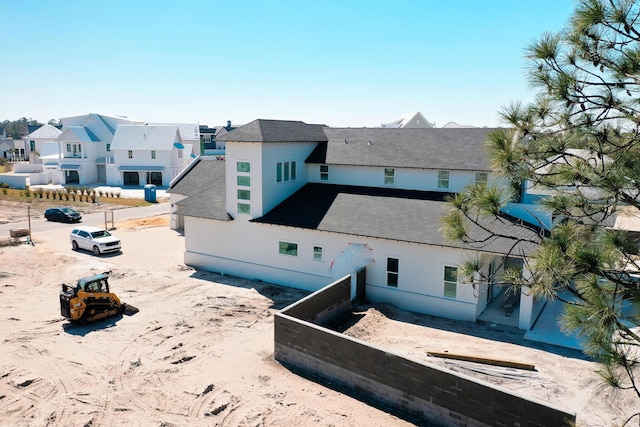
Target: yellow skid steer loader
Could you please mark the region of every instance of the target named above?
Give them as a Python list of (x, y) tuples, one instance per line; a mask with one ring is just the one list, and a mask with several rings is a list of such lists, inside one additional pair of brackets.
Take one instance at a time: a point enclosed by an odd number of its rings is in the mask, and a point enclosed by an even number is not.
[(74, 287), (66, 284), (62, 284), (62, 289), (60, 293), (60, 301), (61, 315), (70, 320), (75, 322), (84, 323), (92, 322), (121, 314), (131, 315), (140, 311), (135, 307), (131, 305), (122, 303), (116, 294), (110, 292), (107, 273), (102, 273), (97, 275), (79, 279)]

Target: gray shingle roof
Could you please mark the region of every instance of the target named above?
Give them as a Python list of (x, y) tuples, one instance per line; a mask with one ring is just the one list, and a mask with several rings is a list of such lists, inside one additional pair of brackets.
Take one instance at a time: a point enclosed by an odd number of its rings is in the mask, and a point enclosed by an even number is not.
[(306, 161), (312, 163), (335, 165), (397, 167), (448, 170), (490, 171), (490, 161), (485, 146), (489, 133), (495, 129), (488, 128), (460, 128), (454, 129), (432, 128), (402, 128), (398, 129), (380, 128), (327, 128), (323, 129), (328, 138), (328, 143), (319, 145)]
[(300, 121), (294, 121), (272, 120), (257, 119), (226, 134), (216, 139), (222, 141), (255, 142), (319, 142), (328, 141), (323, 131), (324, 125), (307, 124)]
[[(461, 248), (491, 253), (519, 255), (521, 250), (528, 253), (535, 248), (535, 244), (520, 242), (513, 253), (514, 239), (497, 237), (489, 238), (489, 234), (476, 227), (471, 227), (471, 235), (477, 240), (488, 239), (482, 243), (474, 244), (447, 241), (441, 230), (442, 226), (441, 219), (452, 207), (442, 199), (443, 194), (426, 192), (321, 184), (308, 184), (261, 218), (256, 219), (252, 222), (311, 229), (322, 231), (342, 233), (365, 237), (386, 239), (439, 246)], [(506, 219), (491, 220), (491, 227), (506, 235), (524, 239), (538, 240), (536, 233), (522, 228)]]
[(254, 142), (266, 143), (273, 142), (315, 142), (319, 144), (306, 161), (310, 163), (337, 165), (412, 168), (446, 170), (491, 171), (490, 162), (485, 146), (489, 133), (496, 129), (490, 128), (332, 128), (323, 125), (309, 124), (299, 121), (266, 120), (259, 119), (216, 138), (221, 141)]
[(173, 182), (168, 190), (169, 193), (175, 193), (184, 195), (188, 197), (176, 203), (178, 207), (177, 213), (187, 216), (226, 221), (231, 219), (226, 210), (226, 184), (225, 161), (206, 157), (198, 157), (184, 173)]

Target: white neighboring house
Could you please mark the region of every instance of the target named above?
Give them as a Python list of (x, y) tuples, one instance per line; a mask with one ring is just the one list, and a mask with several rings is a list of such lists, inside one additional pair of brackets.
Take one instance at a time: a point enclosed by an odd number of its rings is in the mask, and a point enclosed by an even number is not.
[[(29, 163), (42, 163), (41, 156), (43, 155), (47, 156), (48, 155), (57, 154), (57, 140), (62, 132), (60, 129), (50, 124), (47, 124), (40, 127), (23, 138), (24, 141), (28, 148)], [(49, 150), (52, 152), (47, 152), (46, 147), (54, 148), (56, 150)]]
[[(124, 117), (95, 114), (91, 114), (69, 117), (60, 119), (61, 131), (50, 125), (42, 126), (27, 136), (23, 141), (29, 145), (31, 153), (28, 165), (21, 166), (21, 176), (2, 177), (17, 188), (23, 188), (28, 185), (50, 183), (84, 185), (99, 183), (116, 186), (127, 185), (142, 185), (149, 183), (165, 186), (199, 153), (199, 128), (197, 124), (163, 124), (151, 125)], [(149, 139), (137, 139), (139, 147), (132, 146), (133, 140), (120, 140), (117, 144), (126, 154), (116, 156), (111, 148), (118, 126), (145, 125), (152, 127), (170, 126), (177, 131), (178, 137), (173, 136), (167, 137), (165, 132), (154, 132)], [(135, 161), (126, 155), (130, 149), (138, 152)], [(157, 158), (151, 157), (154, 151)], [(154, 140), (155, 134), (160, 139)], [(167, 145), (171, 138), (171, 146)]]
[[(381, 128), (334, 128), (291, 121), (256, 120), (225, 135), (226, 161), (197, 159), (171, 183), (172, 227), (183, 230), (185, 238), (185, 263), (202, 269), (314, 291), (363, 266), (366, 273), (366, 299), (372, 302), (390, 303), (407, 310), (473, 322), (505, 289), (495, 284), (466, 285), (458, 280), (458, 266), (464, 261), (482, 254), (488, 261), (483, 271), (488, 276), (508, 266), (522, 266), (522, 259), (535, 247), (526, 240), (534, 237), (505, 220), (502, 226), (505, 235), (512, 235), (516, 240), (494, 237), (476, 245), (444, 241), (440, 220), (450, 207), (443, 199), (471, 183), (492, 181), (488, 157), (483, 145), (491, 129)], [(522, 293), (519, 298), (517, 326), (526, 330), (530, 328), (543, 304)], [(471, 232), (480, 240), (488, 236), (479, 228)]]
[(434, 128), (436, 124), (429, 122), (419, 111), (405, 114), (393, 121), (387, 123), (383, 123), (380, 127), (387, 128)]
[(178, 125), (144, 125), (118, 125), (109, 150), (113, 155), (113, 162), (107, 165), (107, 184), (119, 186), (139, 186), (147, 184), (152, 184), (160, 186), (168, 186), (172, 180), (196, 157), (193, 151), (193, 144), (183, 144)]

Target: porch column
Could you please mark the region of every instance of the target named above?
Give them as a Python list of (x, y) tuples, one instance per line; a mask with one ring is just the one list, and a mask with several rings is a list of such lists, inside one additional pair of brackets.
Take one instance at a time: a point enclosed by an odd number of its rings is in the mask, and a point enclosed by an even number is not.
[[(522, 330), (530, 330), (532, 326), (533, 322), (533, 311), (534, 299), (531, 293), (531, 289), (527, 286), (523, 286), (521, 290), (520, 299), (519, 322), (518, 328)], [(524, 279), (529, 279), (532, 275), (530, 270), (524, 265), (522, 273)]]

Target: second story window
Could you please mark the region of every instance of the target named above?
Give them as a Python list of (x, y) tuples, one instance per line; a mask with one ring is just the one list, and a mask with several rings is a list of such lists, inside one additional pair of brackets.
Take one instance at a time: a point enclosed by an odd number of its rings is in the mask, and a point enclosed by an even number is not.
[(183, 151), (184, 150), (180, 149), (178, 151), (178, 158), (183, 158)]
[(237, 161), (237, 172), (248, 173), (250, 172), (250, 163), (248, 162), (243, 162), (239, 161), (238, 163)]
[(66, 150), (67, 152), (71, 152), (72, 151), (71, 148), (71, 144), (66, 144)]
[(296, 170), (296, 161), (289, 161), (285, 162), (276, 162), (276, 182), (284, 182), (296, 180), (297, 171)]
[(106, 151), (109, 152), (111, 151), (111, 145), (112, 144), (108, 143), (106, 145)]
[(316, 261), (322, 261), (323, 259), (323, 247), (319, 246), (314, 246), (313, 249), (313, 259)]
[(437, 188), (440, 189), (448, 189), (450, 184), (450, 172), (448, 171), (439, 171), (438, 174), (438, 179)]
[(132, 150), (128, 150), (128, 158), (131, 159), (133, 158), (133, 152)]
[(484, 172), (476, 172), (475, 175), (475, 184), (477, 184), (486, 185), (488, 181), (488, 173)]
[(151, 150), (151, 159), (156, 159), (156, 152), (155, 150)]
[(30, 151), (35, 151), (35, 142), (34, 140), (30, 140)]
[(393, 168), (385, 168), (384, 173), (384, 184), (387, 185), (395, 185), (395, 169)]
[(327, 165), (320, 165), (320, 180), (324, 180), (325, 181), (329, 179), (329, 166)]
[[(250, 162), (238, 161), (236, 164), (236, 172), (237, 186), (242, 187), (250, 187), (251, 183), (250, 170), (251, 172)], [(238, 202), (237, 205), (238, 213), (251, 214), (251, 193), (249, 189), (243, 188), (241, 189), (237, 189), (236, 193)]]

